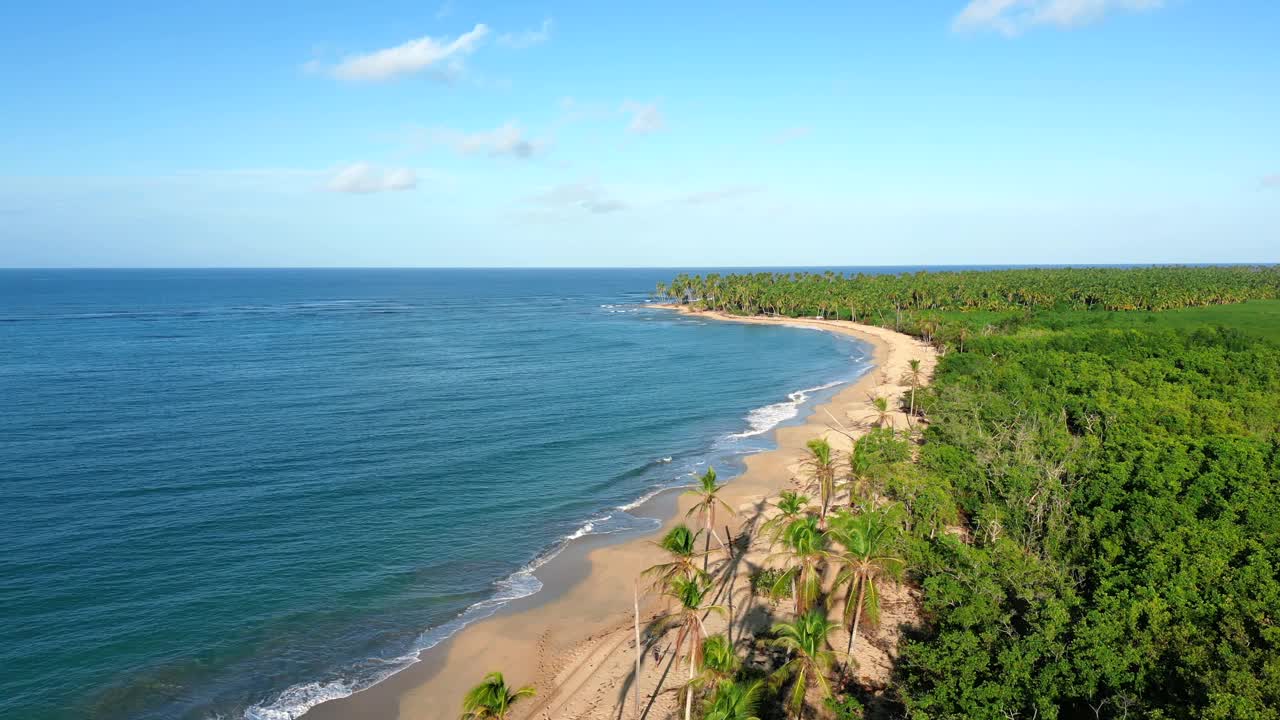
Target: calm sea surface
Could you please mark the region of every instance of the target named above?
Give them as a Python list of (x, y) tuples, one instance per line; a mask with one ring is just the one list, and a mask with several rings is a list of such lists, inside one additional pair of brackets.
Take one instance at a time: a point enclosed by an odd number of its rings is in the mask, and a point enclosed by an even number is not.
[(383, 678), (466, 623), (540, 587), (528, 571), (576, 536), (641, 531), (655, 524), (626, 510), (656, 489), (682, 484), (710, 464), (731, 475), (743, 454), (768, 447), (767, 432), (867, 369), (868, 346), (811, 330), (704, 322), (645, 307), (648, 291), (672, 270), (553, 271), (342, 270), (154, 271), (0, 271), (0, 717), (39, 720), (70, 718), (292, 718), (320, 700), (340, 696)]

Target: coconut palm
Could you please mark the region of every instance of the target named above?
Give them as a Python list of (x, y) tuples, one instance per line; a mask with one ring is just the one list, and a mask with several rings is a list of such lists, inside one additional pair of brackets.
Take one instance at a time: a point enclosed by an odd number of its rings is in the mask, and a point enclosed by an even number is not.
[(849, 480), (842, 487), (849, 492), (849, 507), (854, 509), (860, 501), (866, 501), (871, 494), (873, 485), (876, 480), (877, 464), (872, 452), (865, 443), (860, 440), (854, 444), (849, 456)]
[(789, 586), (796, 605), (796, 613), (803, 613), (815, 603), (821, 593), (822, 566), (827, 554), (827, 539), (815, 517), (806, 515), (793, 521), (785, 528), (780, 539), (784, 549), (772, 557), (782, 556), (786, 559), (786, 570), (780, 574), (770, 589), (774, 596), (781, 596)]
[(477, 685), (467, 692), (463, 701), (463, 713), (460, 720), (505, 720), (512, 706), (522, 699), (534, 696), (536, 690), (531, 686), (524, 686), (513, 691), (507, 686), (501, 672), (491, 672)]
[(795, 622), (774, 624), (772, 631), (777, 637), (771, 642), (774, 646), (786, 649), (791, 655), (790, 659), (773, 674), (772, 680), (776, 685), (792, 679), (792, 685), (787, 701), (787, 708), (797, 718), (803, 717), (806, 696), (810, 687), (816, 687), (824, 700), (834, 695), (828, 678), (836, 662), (836, 655), (830, 648), (829, 635), (839, 624), (829, 620), (823, 611), (815, 609), (797, 618)]
[(914, 409), (915, 405), (914, 403), (916, 391), (920, 385), (923, 378), (923, 371), (920, 359), (910, 359), (908, 362), (908, 368), (904, 373), (902, 380), (910, 385), (909, 417), (914, 417), (915, 413)]
[(778, 514), (764, 522), (759, 528), (762, 535), (769, 538), (772, 544), (776, 544), (786, 527), (793, 521), (805, 513), (808, 509), (809, 497), (789, 490), (781, 493), (775, 507), (779, 510)]
[(836, 468), (835, 453), (826, 438), (817, 438), (809, 441), (806, 445), (810, 452), (810, 456), (805, 462), (812, 475), (813, 482), (817, 485), (820, 502), (820, 516), (825, 520), (826, 514), (835, 490), (835, 480)]
[(674, 577), (689, 577), (703, 573), (694, 561), (701, 554), (696, 551), (697, 533), (681, 522), (670, 530), (655, 544), (669, 554), (670, 561), (657, 564), (643, 571), (642, 576), (651, 579), (654, 587), (663, 588)]
[(717, 686), (715, 693), (705, 704), (704, 709), (703, 720), (760, 720), (754, 714), (759, 702), (758, 697), (763, 681), (756, 681), (749, 684), (724, 681)]
[[(722, 508), (732, 516), (734, 510), (722, 499), (717, 495), (723, 486), (716, 483), (716, 474), (714, 468), (708, 468), (707, 472), (699, 478), (699, 485), (685, 494), (697, 496), (698, 500), (686, 513), (686, 517), (698, 514), (703, 520), (705, 530), (709, 533), (706, 541), (708, 553), (710, 537), (715, 537), (722, 547), (726, 547), (724, 540), (720, 538), (715, 529), (715, 523), (717, 506)], [(706, 567), (706, 558), (704, 558), (704, 571)]]
[(701, 656), (701, 672), (693, 681), (696, 686), (714, 687), (725, 681), (731, 681), (739, 669), (741, 662), (737, 656), (733, 645), (724, 634), (715, 634), (704, 639)]
[(845, 549), (834, 557), (841, 569), (834, 583), (832, 597), (836, 588), (845, 587), (843, 621), (850, 634), (846, 653), (851, 654), (863, 616), (872, 623), (878, 622), (880, 606), (880, 585), (884, 579), (899, 580), (905, 567), (905, 561), (894, 553), (900, 530), (894, 517), (895, 510), (873, 511), (855, 515), (846, 511), (838, 512), (831, 520), (830, 536)]
[(682, 647), (687, 647), (686, 655), (689, 671), (689, 683), (686, 689), (686, 703), (685, 720), (691, 720), (694, 685), (703, 639), (707, 634), (702, 618), (706, 613), (726, 614), (725, 608), (717, 605), (704, 605), (712, 586), (710, 580), (700, 574), (687, 577), (673, 577), (668, 584), (663, 594), (677, 603), (676, 609), (658, 617), (651, 627), (659, 634), (678, 628), (675, 650), (678, 656)]
[(883, 396), (875, 396), (870, 398), (874, 415), (874, 419), (871, 424), (881, 429), (887, 425), (892, 426), (892, 414), (889, 405), (888, 397)]

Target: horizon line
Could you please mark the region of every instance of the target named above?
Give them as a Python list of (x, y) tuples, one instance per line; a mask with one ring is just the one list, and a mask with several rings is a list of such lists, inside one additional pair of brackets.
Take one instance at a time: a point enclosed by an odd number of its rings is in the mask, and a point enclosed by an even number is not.
[(757, 265), (531, 265), (524, 266), (476, 265), (290, 265), (238, 266), (234, 265), (116, 266), (0, 266), (0, 272), (13, 271), (165, 271), (188, 270), (233, 271), (306, 270), (591, 270), (809, 270), (817, 268), (840, 269), (928, 268), (1034, 268), (1057, 269), (1079, 267), (1097, 268), (1116, 267), (1191, 267), (1222, 266), (1266, 266), (1279, 265), (1280, 261), (1232, 261), (1210, 262), (1198, 261), (1069, 262), (994, 263), (986, 262), (960, 263), (891, 263), (858, 265), (812, 264), (784, 265), (777, 264)]

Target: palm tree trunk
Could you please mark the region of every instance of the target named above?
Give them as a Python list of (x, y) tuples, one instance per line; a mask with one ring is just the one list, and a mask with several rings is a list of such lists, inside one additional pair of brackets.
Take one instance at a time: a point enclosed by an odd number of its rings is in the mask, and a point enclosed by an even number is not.
[(638, 583), (637, 579), (633, 587), (634, 607), (634, 623), (636, 647), (634, 687), (634, 710), (636, 720), (640, 719), (640, 692), (641, 658), (643, 651), (641, 640)]
[(859, 588), (854, 620), (852, 625), (846, 654), (847, 658), (846, 663), (846, 668), (852, 664), (852, 649), (855, 643), (862, 610), (865, 593), (867, 579), (865, 577), (860, 579), (859, 584)]
[(685, 720), (691, 720), (693, 693), (693, 687), (692, 683), (695, 678), (696, 646), (696, 642), (691, 645), (689, 660), (689, 683), (687, 687), (685, 710)]

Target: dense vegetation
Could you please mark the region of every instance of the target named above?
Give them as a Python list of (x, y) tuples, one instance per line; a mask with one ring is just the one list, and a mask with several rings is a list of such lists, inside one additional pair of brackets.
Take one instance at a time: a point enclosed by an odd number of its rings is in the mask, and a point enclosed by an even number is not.
[(903, 312), (962, 310), (1000, 311), (1015, 310), (1154, 310), (1238, 303), (1250, 300), (1280, 298), (1280, 267), (1218, 266), (1212, 267), (1094, 268), (1029, 269), (892, 274), (784, 273), (763, 272), (748, 274), (693, 276), (682, 274), (658, 288), (658, 294), (684, 301), (696, 300), (713, 309), (744, 314), (819, 315), (887, 325)]
[[(1273, 267), (1020, 270), (877, 276), (759, 274), (678, 278), (658, 291), (670, 298), (732, 312), (853, 318), (916, 333), (945, 352), (931, 387), (914, 399), (930, 423), (918, 442), (915, 464), (876, 462), (886, 492), (907, 511), (900, 552), (924, 594), (925, 628), (904, 646), (894, 691), (903, 711), (912, 718), (1280, 718), (1280, 347), (1262, 339), (1280, 325), (1280, 303), (1232, 305), (1204, 319), (1226, 327), (1197, 326), (1177, 312), (1138, 313), (1118, 321), (1114, 311), (1173, 310), (1280, 298), (1280, 271)], [(850, 456), (839, 473), (856, 479), (859, 461)], [(1234, 307), (1251, 320), (1233, 329)]]

